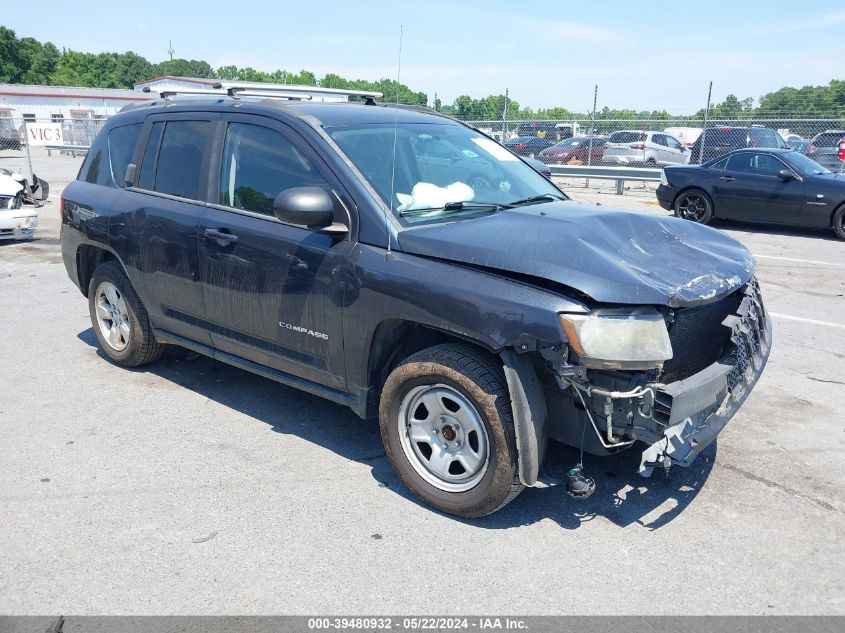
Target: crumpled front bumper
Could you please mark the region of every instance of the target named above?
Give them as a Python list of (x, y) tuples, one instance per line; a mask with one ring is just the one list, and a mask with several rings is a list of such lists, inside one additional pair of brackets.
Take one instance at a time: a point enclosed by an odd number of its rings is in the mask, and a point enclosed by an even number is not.
[(752, 280), (745, 289), (745, 294), (735, 314), (728, 316), (723, 323), (731, 329), (730, 345), (720, 360), (689, 378), (666, 385), (659, 385), (655, 392), (653, 417), (666, 427), (662, 435), (643, 452), (638, 473), (648, 477), (655, 466), (674, 464), (689, 467), (700, 452), (710, 445), (747, 398), (759, 379), (768, 359), (771, 347), (771, 322), (765, 310), (756, 280)]
[(0, 212), (0, 240), (9, 240), (30, 239), (34, 236), (37, 229), (38, 221), (37, 213), (22, 209), (2, 209)]

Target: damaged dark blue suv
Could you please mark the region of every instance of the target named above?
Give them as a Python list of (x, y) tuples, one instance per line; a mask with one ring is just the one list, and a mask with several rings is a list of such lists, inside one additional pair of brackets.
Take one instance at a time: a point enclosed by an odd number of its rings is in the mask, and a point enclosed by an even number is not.
[[(754, 275), (755, 261), (744, 247), (716, 230), (680, 220), (578, 205), (504, 147), (470, 127), (430, 111), (365, 103), (311, 103), (303, 99), (250, 98), (236, 86), (222, 86), (218, 95), (158, 99), (126, 109), (109, 120), (91, 148), (77, 178), (63, 193), (61, 242), (66, 271), (88, 299), (93, 328), (106, 355), (119, 365), (138, 366), (158, 359), (165, 345), (176, 344), (350, 407), (361, 417), (378, 417), (386, 452), (402, 481), (423, 500), (442, 511), (473, 518), (494, 512), (541, 478), (549, 438), (604, 455), (641, 443), (641, 474), (648, 475), (654, 466), (689, 465), (727, 423), (758, 380), (770, 352), (770, 325)], [(589, 494), (589, 482), (583, 479), (571, 492)]]

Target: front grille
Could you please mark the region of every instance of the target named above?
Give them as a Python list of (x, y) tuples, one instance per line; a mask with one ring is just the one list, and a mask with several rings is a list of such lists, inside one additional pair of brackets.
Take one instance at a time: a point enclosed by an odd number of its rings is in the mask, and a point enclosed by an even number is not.
[(722, 324), (726, 317), (736, 312), (744, 295), (741, 289), (715, 302), (705, 305), (679, 309), (675, 311), (673, 320), (668, 329), (674, 357), (665, 363), (662, 381), (667, 383), (684, 379), (697, 373), (720, 359), (726, 345), (730, 341), (731, 330)]

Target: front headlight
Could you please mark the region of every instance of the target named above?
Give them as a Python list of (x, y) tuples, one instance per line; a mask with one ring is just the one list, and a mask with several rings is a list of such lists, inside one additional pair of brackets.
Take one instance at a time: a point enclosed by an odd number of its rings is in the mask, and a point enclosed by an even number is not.
[(664, 319), (656, 309), (650, 308), (599, 309), (588, 315), (576, 314), (560, 314), (559, 319), (571, 347), (578, 355), (585, 366), (596, 369), (649, 369), (661, 366), (663, 362), (672, 358), (672, 349)]
[(36, 229), (38, 220), (37, 216), (25, 216), (15, 218), (16, 223), (20, 228), (29, 230), (30, 229)]

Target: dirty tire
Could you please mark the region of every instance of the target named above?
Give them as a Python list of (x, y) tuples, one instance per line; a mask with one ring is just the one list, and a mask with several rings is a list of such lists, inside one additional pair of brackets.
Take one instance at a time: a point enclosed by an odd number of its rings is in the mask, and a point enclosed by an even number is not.
[(834, 213), (832, 226), (835, 233), (839, 238), (845, 240), (845, 203)]
[[(112, 260), (103, 263), (95, 271), (90, 281), (88, 290), (89, 312), (95, 334), (102, 350), (114, 363), (126, 367), (136, 367), (156, 361), (161, 357), (164, 347), (156, 340), (151, 328), (148, 315), (124, 271), (118, 262)], [(129, 340), (124, 349), (117, 351), (106, 341), (99, 325), (96, 312), (97, 288), (104, 282), (109, 282), (115, 286), (125, 302), (129, 328)]]
[[(403, 483), (417, 496), (428, 504), (443, 512), (469, 518), (481, 517), (499, 509), (514, 499), (524, 489), (518, 478), (516, 439), (509, 394), (501, 364), (493, 357), (468, 345), (460, 344), (441, 344), (420, 351), (407, 358), (392, 371), (386, 382), (380, 399), (379, 420), (381, 433), (387, 455)], [(486, 433), (487, 451), (486, 470), (480, 480), (467, 490), (458, 492), (444, 490), (426, 480), (417, 470), (406, 453), (400, 438), (400, 419), (402, 404), (412, 391), (428, 385), (441, 385), (456, 392), (472, 405)]]
[(679, 218), (702, 224), (707, 224), (712, 220), (714, 211), (713, 203), (707, 193), (700, 189), (688, 189), (677, 196), (673, 206), (674, 215)]

